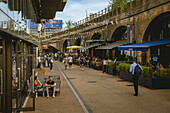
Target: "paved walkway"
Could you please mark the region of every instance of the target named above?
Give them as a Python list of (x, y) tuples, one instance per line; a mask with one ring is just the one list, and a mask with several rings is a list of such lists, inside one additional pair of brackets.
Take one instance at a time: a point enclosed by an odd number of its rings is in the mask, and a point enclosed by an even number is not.
[(60, 75), (62, 80), (61, 91), (61, 96), (58, 96), (54, 98), (44, 98), (42, 97), (36, 98), (36, 111), (33, 112), (36, 113), (82, 113), (83, 111), (78, 101), (75, 96), (72, 92), (66, 81), (63, 77), (58, 68), (58, 66), (62, 68), (62, 69), (66, 75), (70, 80), (81, 96), (85, 101), (90, 108), (93, 113), (170, 113), (170, 90), (151, 90), (147, 88), (139, 86), (139, 96), (134, 98), (133, 93), (134, 93), (132, 83), (127, 81), (125, 81), (115, 76), (110, 75), (108, 74), (104, 74), (100, 71), (95, 70), (90, 68), (85, 68), (85, 70), (84, 71), (80, 71), (78, 66), (74, 65), (73, 65), (72, 69), (64, 70), (64, 65), (60, 62), (56, 61), (58, 62), (54, 62), (54, 71), (50, 71), (49, 69), (46, 69), (46, 74), (51, 75)]
[(83, 99), (85, 100), (88, 106), (89, 106), (93, 113), (170, 113), (170, 90), (151, 90), (147, 88), (139, 86), (139, 96), (134, 98), (133, 94), (134, 92), (133, 87), (131, 82), (125, 81), (121, 79), (116, 76), (113, 76), (108, 74), (104, 74), (100, 71), (95, 70), (90, 68), (85, 68), (85, 70), (84, 71), (80, 71), (79, 67), (75, 65), (74, 64), (72, 69), (64, 70), (64, 66), (62, 63), (58, 62), (56, 63), (60, 66), (61, 66), (67, 76), (78, 91)]
[[(54, 70), (52, 71), (49, 70), (49, 68), (45, 68), (46, 74), (49, 75), (58, 75), (56, 76), (60, 75), (61, 77), (61, 92), (60, 96), (56, 96), (55, 98), (49, 97), (51, 98), (44, 97), (40, 97), (40, 95), (37, 99), (36, 97), (35, 104), (35, 108), (36, 110), (32, 113), (83, 113), (83, 111), (80, 105), (75, 96), (68, 85), (66, 81), (60, 72), (56, 64), (54, 66)], [(30, 99), (27, 104), (28, 107), (30, 104)], [(29, 112), (23, 112), (26, 113), (31, 113)]]

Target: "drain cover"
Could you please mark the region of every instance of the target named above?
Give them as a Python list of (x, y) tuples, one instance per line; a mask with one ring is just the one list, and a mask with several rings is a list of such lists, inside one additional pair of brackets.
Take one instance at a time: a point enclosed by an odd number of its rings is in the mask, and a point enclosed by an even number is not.
[(98, 83), (95, 81), (88, 81), (88, 83)]
[(75, 78), (68, 78), (71, 79), (77, 79)]

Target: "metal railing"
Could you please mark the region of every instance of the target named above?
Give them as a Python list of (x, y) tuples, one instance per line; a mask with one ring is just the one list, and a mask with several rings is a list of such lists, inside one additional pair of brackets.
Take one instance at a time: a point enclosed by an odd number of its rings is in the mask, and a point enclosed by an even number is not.
[(22, 22), (18, 22), (14, 20), (7, 14), (1, 9), (0, 10), (0, 16), (1, 14), (0, 21), (0, 29), (7, 32), (11, 33), (24, 40), (26, 40), (37, 44), (38, 43), (38, 39), (37, 39), (33, 37), (28, 33), (27, 33), (26, 29), (27, 30), (26, 26), (22, 20)]
[[(55, 35), (55, 39), (54, 37), (45, 39), (42, 41), (44, 42), (63, 38), (64, 37), (68, 37), (74, 34), (85, 32), (91, 30), (89, 29), (94, 29), (98, 27), (104, 26), (106, 25), (106, 22), (110, 24), (111, 21), (115, 23), (118, 18), (118, 21), (122, 19), (128, 18), (144, 12), (150, 9), (155, 8), (159, 6), (170, 2), (169, 0), (129, 0), (129, 1), (123, 4), (115, 5), (114, 4), (110, 5), (106, 8), (102, 10), (97, 13), (92, 14), (90, 15), (86, 18), (74, 23), (74, 26), (73, 26), (69, 29), (58, 31), (59, 32), (52, 34)], [(103, 21), (105, 24), (103, 25), (102, 26)], [(93, 25), (88, 25), (91, 23)], [(93, 24), (95, 23), (96, 25)]]

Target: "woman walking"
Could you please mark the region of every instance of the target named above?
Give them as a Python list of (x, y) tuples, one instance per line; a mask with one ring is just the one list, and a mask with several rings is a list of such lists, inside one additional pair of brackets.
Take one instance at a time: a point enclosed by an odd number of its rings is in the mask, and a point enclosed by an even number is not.
[(65, 71), (67, 69), (68, 59), (68, 57), (66, 55), (65, 58), (64, 57), (63, 62), (65, 67)]

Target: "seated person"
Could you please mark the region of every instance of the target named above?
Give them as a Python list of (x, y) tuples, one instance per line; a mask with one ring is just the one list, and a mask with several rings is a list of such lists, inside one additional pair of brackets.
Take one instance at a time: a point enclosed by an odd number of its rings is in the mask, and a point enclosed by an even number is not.
[(51, 97), (55, 97), (56, 85), (56, 84), (53, 80), (52, 76), (49, 76), (49, 81), (45, 83), (47, 84), (45, 84), (47, 93), (47, 97), (49, 97), (49, 90), (52, 90), (53, 92), (53, 96)]
[(38, 90), (43, 88), (43, 86), (41, 82), (39, 81), (38, 77), (35, 77), (35, 90)]

